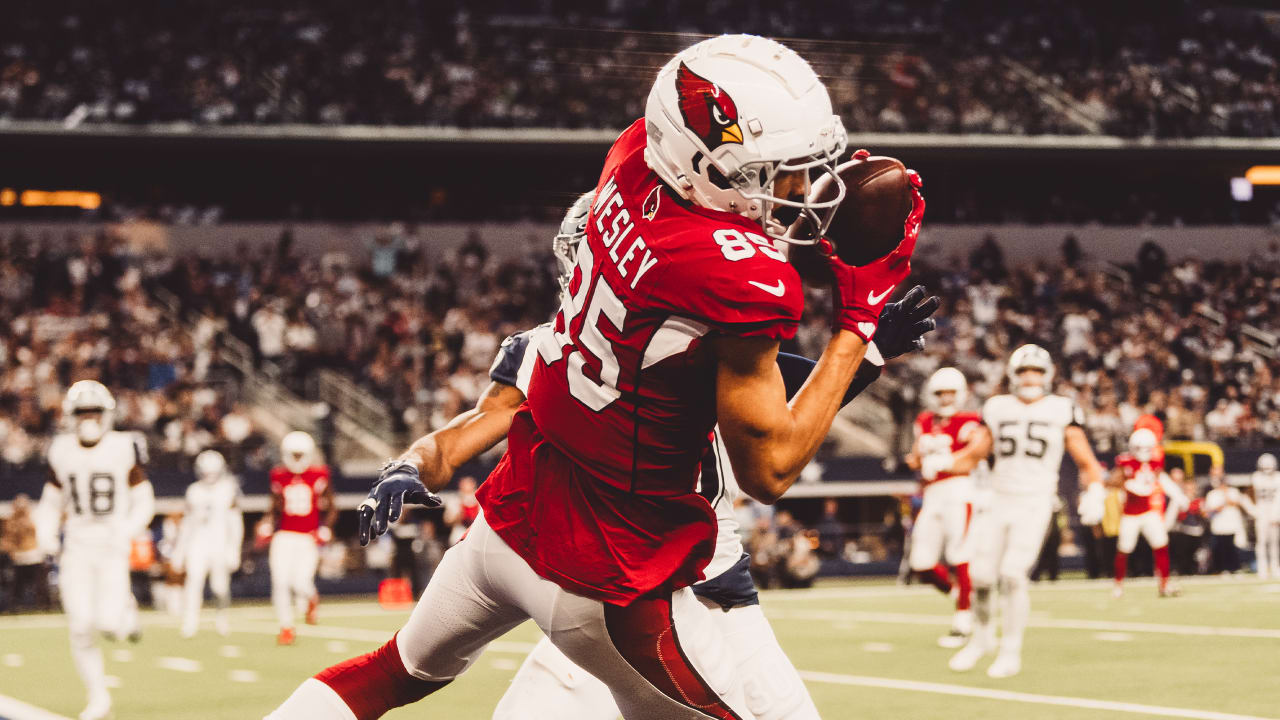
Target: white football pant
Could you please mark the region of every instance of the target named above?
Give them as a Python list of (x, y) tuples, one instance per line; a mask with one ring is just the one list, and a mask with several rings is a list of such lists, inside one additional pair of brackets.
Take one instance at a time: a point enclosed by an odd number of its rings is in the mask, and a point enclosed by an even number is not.
[(183, 610), (182, 633), (185, 637), (194, 635), (198, 629), (199, 615), (203, 603), (206, 578), (216, 603), (217, 612), (224, 623), (230, 600), (230, 578), (232, 574), (227, 562), (227, 551), (224, 547), (196, 544), (188, 550), (188, 555), (184, 563), (186, 574), (183, 591)]
[(59, 586), (62, 606), (67, 616), (72, 657), (78, 673), (87, 688), (90, 702), (107, 694), (103, 656), (95, 638), (96, 633), (104, 633), (119, 639), (137, 630), (137, 608), (130, 589), (129, 560), (127, 552), (105, 551), (99, 548), (68, 544), (61, 555), (59, 563)]
[(295, 616), (316, 593), (315, 576), (319, 559), (319, 551), (315, 538), (311, 534), (280, 530), (273, 535), (268, 556), (271, 579), (272, 601), (280, 628), (293, 628)]
[(912, 527), (910, 552), (908, 562), (912, 571), (928, 571), (945, 559), (946, 564), (954, 567), (970, 561), (971, 544), (968, 540), (972, 513), (968, 478), (954, 478), (931, 484), (925, 487), (921, 509)]
[(1280, 517), (1273, 513), (1260, 511), (1256, 521), (1256, 549), (1258, 574), (1264, 577), (1280, 578)]
[(993, 632), (991, 625), (991, 588), (999, 585), (1002, 620), (1001, 652), (1020, 654), (1030, 612), (1029, 575), (1038, 558), (1051, 521), (1054, 496), (1046, 494), (1015, 495), (996, 492), (993, 496), (990, 507), (976, 518), (972, 529), (974, 554), (970, 564), (970, 572), (975, 590), (975, 634), (980, 640)]
[(1152, 510), (1138, 515), (1125, 514), (1121, 518), (1117, 543), (1117, 550), (1122, 553), (1129, 554), (1133, 552), (1136, 547), (1139, 534), (1146, 538), (1151, 549), (1155, 550), (1167, 546), (1169, 541), (1168, 534), (1162, 514)]
[[(709, 606), (713, 618), (718, 624), (736, 663), (735, 671), (742, 683), (747, 707), (756, 720), (817, 720), (820, 716), (797, 671), (781, 648), (759, 605), (738, 606), (726, 612), (718, 606)], [(606, 685), (573, 663), (545, 636), (525, 660), (495, 710), (492, 720), (615, 720), (620, 713)]]

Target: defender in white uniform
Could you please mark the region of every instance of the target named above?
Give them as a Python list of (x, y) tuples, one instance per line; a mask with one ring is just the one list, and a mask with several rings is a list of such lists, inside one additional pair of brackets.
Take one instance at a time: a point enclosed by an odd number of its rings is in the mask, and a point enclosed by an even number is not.
[(129, 558), (131, 539), (148, 529), (154, 514), (154, 493), (143, 471), (144, 451), (134, 434), (111, 430), (115, 400), (101, 383), (85, 380), (72, 385), (63, 402), (63, 416), (74, 426), (74, 432), (56, 435), (48, 450), (50, 473), (39, 502), (37, 527), (43, 548), (57, 550), (59, 528), (63, 532), (59, 580), (62, 605), (68, 618), (72, 656), (77, 670), (88, 691), (88, 704), (80, 715), (81, 720), (96, 720), (109, 716), (112, 701), (107, 690), (102, 653), (94, 637), (99, 632), (116, 639), (134, 635), (138, 630), (136, 605), (130, 589)]
[(1277, 458), (1270, 453), (1265, 453), (1258, 458), (1256, 471), (1252, 476), (1255, 504), (1257, 570), (1260, 579), (1280, 578), (1280, 474), (1277, 470)]
[(217, 604), (214, 628), (223, 636), (229, 634), (230, 576), (239, 568), (244, 531), (243, 517), (240, 507), (240, 489), (235, 477), (228, 473), (224, 457), (215, 450), (205, 450), (195, 458), (196, 479), (186, 490), (186, 507), (174, 556), (174, 569), (187, 571), (184, 586), (182, 636), (188, 639), (196, 634), (207, 581)]
[(950, 659), (951, 670), (970, 671), (984, 655), (998, 648), (992, 614), (992, 590), (999, 585), (1003, 631), (996, 660), (988, 670), (988, 675), (999, 679), (1020, 673), (1023, 637), (1030, 612), (1028, 580), (1045, 538), (1058, 489), (1059, 471), (1065, 448), (1080, 469), (1090, 514), (1096, 513), (1103, 496), (1102, 471), (1083, 430), (1083, 413), (1071, 399), (1049, 393), (1054, 368), (1048, 352), (1037, 345), (1023, 345), (1010, 356), (1007, 373), (1012, 394), (994, 396), (985, 403), (982, 416), (994, 439), (990, 508), (975, 520), (971, 572), (975, 593), (975, 628), (969, 643)]

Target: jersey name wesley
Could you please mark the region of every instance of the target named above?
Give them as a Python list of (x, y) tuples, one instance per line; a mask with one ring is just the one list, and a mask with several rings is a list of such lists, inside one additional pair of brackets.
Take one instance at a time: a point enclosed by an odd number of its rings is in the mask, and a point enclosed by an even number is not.
[(1050, 496), (1057, 494), (1060, 468), (1064, 451), (1064, 436), (1067, 427), (1074, 425), (1083, 426), (1083, 413), (1071, 399), (1057, 395), (1047, 395), (1032, 403), (1026, 403), (1011, 394), (992, 396), (984, 405), (981, 416), (993, 435), (991, 486), (996, 493), (1018, 495), (1044, 494)]

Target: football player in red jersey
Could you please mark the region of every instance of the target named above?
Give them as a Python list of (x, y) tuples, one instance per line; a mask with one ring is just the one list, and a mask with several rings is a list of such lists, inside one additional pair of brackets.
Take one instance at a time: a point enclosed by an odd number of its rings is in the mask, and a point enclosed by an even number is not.
[[(372, 718), (434, 692), (467, 668), (489, 642), (531, 617), (566, 656), (607, 684), (625, 717), (748, 718), (740, 682), (723, 656), (726, 644), (687, 585), (698, 581), (713, 552), (717, 526), (710, 504), (695, 488), (715, 420), (743, 492), (770, 504), (789, 488), (820, 445), (868, 347), (888, 297), (909, 271), (924, 206), (913, 180), (913, 205), (900, 246), (881, 260), (853, 269), (831, 256), (835, 331), (829, 346), (789, 405), (776, 358), (780, 341), (795, 335), (803, 303), (799, 277), (775, 242), (802, 213), (824, 230), (844, 188), (833, 168), (848, 143), (825, 89), (806, 61), (776, 42), (752, 36), (723, 36), (703, 41), (679, 54), (658, 73), (645, 116), (621, 134), (606, 159), (568, 292), (549, 336), (539, 342), (526, 402), (513, 414), (506, 453), (477, 495), (483, 511), (464, 540), (447, 553), (404, 628), (379, 650), (329, 669), (302, 684), (271, 718)], [(421, 484), (415, 463), (397, 460), (386, 467), (360, 512), (374, 533), (382, 533), (407, 501), (440, 502)], [(808, 202), (809, 170), (830, 174), (840, 189), (834, 201)]]
[(971, 550), (967, 538), (973, 511), (972, 498), (975, 489), (969, 474), (991, 452), (992, 436), (977, 412), (961, 410), (968, 395), (967, 382), (962, 372), (951, 366), (936, 371), (926, 383), (923, 394), (926, 409), (916, 418), (916, 443), (906, 460), (908, 466), (920, 472), (923, 489), (923, 503), (912, 529), (908, 566), (923, 579), (947, 591), (951, 590), (945, 566), (950, 566), (956, 578), (956, 610), (950, 633), (939, 641), (943, 647), (961, 647), (972, 630), (971, 587), (968, 563)]
[(1124, 487), (1125, 497), (1114, 564), (1115, 582), (1113, 593), (1117, 598), (1123, 594), (1123, 583), (1126, 573), (1128, 556), (1135, 548), (1139, 534), (1146, 538), (1152, 550), (1159, 583), (1159, 596), (1164, 597), (1178, 595), (1180, 591), (1169, 583), (1170, 569), (1166, 509), (1172, 512), (1171, 521), (1186, 503), (1186, 497), (1165, 471), (1163, 453), (1159, 451), (1157, 435), (1148, 427), (1140, 427), (1132, 433), (1128, 443), (1128, 452), (1118, 456), (1115, 461), (1114, 478)]
[(318, 546), (331, 540), (337, 509), (328, 467), (317, 462), (315, 442), (309, 434), (295, 430), (284, 437), (281, 444), (282, 464), (269, 471), (273, 510), (259, 528), (259, 535), (271, 534), (269, 557), (272, 598), (280, 629), (277, 640), (280, 645), (292, 645), (295, 639), (295, 607), (305, 605), (305, 622), (315, 624), (318, 605), (318, 596), (314, 580), (319, 558)]

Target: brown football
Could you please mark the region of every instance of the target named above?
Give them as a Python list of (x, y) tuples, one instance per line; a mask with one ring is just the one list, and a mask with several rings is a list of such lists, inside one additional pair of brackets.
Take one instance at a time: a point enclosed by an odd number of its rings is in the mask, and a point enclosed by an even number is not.
[[(862, 266), (884, 257), (900, 243), (903, 237), (905, 220), (911, 209), (910, 186), (906, 167), (896, 157), (872, 156), (862, 160), (851, 159), (837, 166), (836, 170), (846, 186), (846, 196), (837, 209), (826, 235), (835, 247), (837, 256), (850, 266)], [(798, 246), (791, 249), (791, 260), (806, 280), (813, 281), (828, 275), (817, 250), (812, 247)], [(835, 196), (836, 188), (829, 175), (823, 175), (812, 185), (811, 196), (815, 199), (825, 200)], [(812, 225), (802, 218), (792, 227), (791, 234), (795, 237), (812, 237)]]

